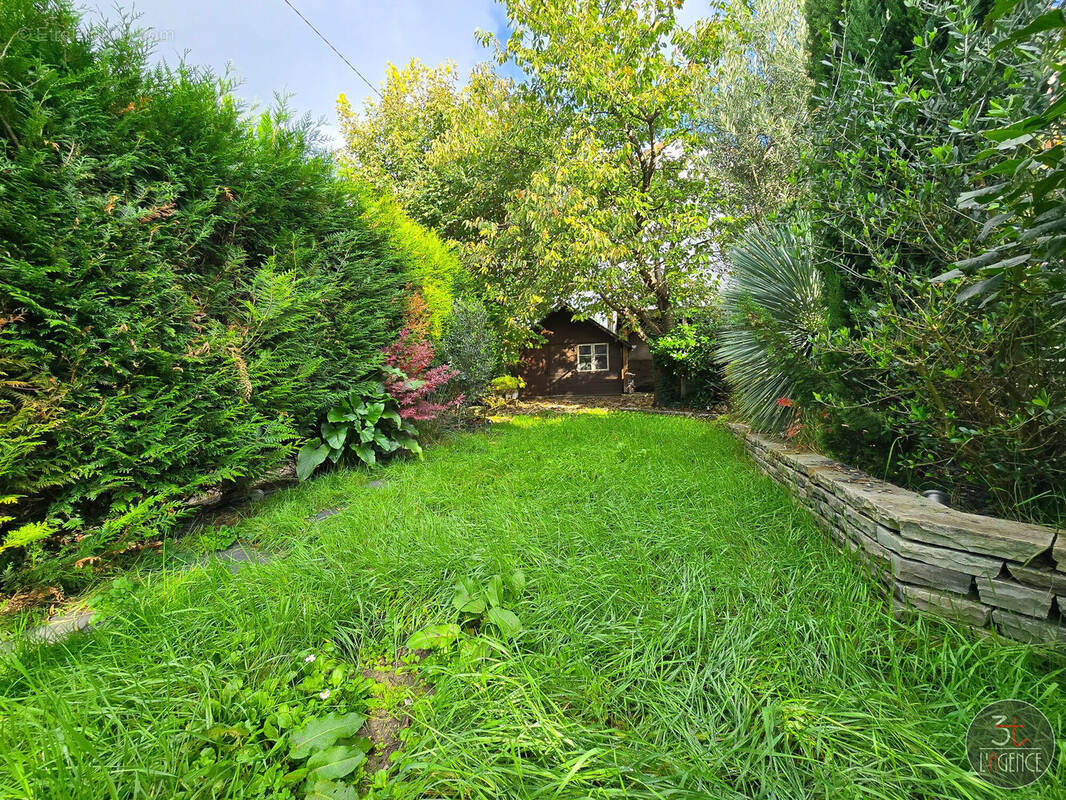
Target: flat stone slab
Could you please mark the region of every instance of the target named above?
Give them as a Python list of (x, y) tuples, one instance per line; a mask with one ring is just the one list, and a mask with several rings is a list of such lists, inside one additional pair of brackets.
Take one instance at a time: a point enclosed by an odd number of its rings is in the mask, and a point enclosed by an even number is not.
[(883, 526), (877, 526), (877, 540), (879, 544), (901, 556), (938, 567), (972, 575), (982, 575), (993, 576), (999, 574), (1003, 564), (1002, 560), (944, 548), (928, 546), (905, 538)]
[(95, 612), (87, 611), (62, 615), (33, 630), (28, 631), (25, 635), (29, 638), (48, 643), (54, 643), (74, 633), (91, 629), (96, 616)]
[(858, 512), (849, 505), (844, 507), (844, 513), (849, 523), (861, 530), (867, 535), (872, 537), (876, 536), (878, 524), (875, 520), (865, 515)]
[(896, 582), (896, 592), (900, 598), (918, 610), (978, 627), (986, 627), (989, 621), (991, 609), (982, 604), (962, 596)]
[(902, 582), (944, 590), (965, 595), (969, 592), (974, 578), (970, 574), (906, 558), (886, 550), (894, 577)]
[(381, 488), (385, 486), (386, 482), (382, 479), (374, 479), (376, 480), (369, 481), (366, 485), (367, 488)]
[(1055, 570), (1032, 567), (1016, 564), (1008, 563), (1008, 568), (1012, 576), (1021, 583), (1031, 586), (1051, 589), (1057, 594), (1066, 595), (1066, 574)]
[(929, 544), (969, 551), (1016, 561), (1026, 562), (1048, 551), (1055, 538), (1055, 531), (1047, 527), (960, 512), (924, 500), (925, 506), (916, 503), (904, 512), (899, 513), (900, 532), (905, 537)]
[(235, 573), (248, 564), (268, 563), (273, 560), (272, 556), (242, 543), (236, 543), (225, 549), (217, 552), (208, 557), (208, 559), (214, 558), (224, 562), (229, 562), (230, 573)]
[(313, 521), (321, 521), (341, 513), (341, 509), (335, 508), (331, 508), (322, 510), (315, 514), (312, 518)]
[(992, 612), (992, 619), (998, 629), (1004, 634), (1013, 639), (1033, 643), (1059, 643), (1066, 642), (1066, 627), (1053, 622), (1041, 620), (997, 608)]
[(1050, 612), (1053, 594), (1051, 588), (1037, 589), (1023, 586), (1012, 581), (976, 576), (976, 582), (980, 597), (984, 603), (1041, 619), (1046, 619)]

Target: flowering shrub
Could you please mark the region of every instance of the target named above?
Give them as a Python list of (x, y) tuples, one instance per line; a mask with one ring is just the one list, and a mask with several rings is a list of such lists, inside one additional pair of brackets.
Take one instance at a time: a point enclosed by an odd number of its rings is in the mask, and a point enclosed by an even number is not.
[(404, 328), (395, 342), (384, 349), (386, 368), (385, 389), (397, 402), (400, 416), (406, 420), (432, 420), (448, 409), (460, 406), (465, 398), (462, 394), (444, 402), (436, 400), (443, 388), (460, 373), (447, 364), (431, 367), (435, 354), (432, 344), (426, 340), (417, 338), (411, 328)]

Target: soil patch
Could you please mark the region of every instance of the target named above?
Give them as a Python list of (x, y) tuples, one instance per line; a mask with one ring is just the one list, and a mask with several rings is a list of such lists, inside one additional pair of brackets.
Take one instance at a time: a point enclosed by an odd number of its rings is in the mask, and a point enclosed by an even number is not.
[(360, 733), (372, 740), (373, 746), (368, 755), (365, 770), (366, 779), (371, 779), (376, 772), (389, 767), (391, 756), (402, 747), (401, 732), (411, 724), (407, 708), (414, 703), (414, 696), (432, 694), (432, 688), (418, 680), (412, 666), (397, 659), (391, 666), (384, 663), (362, 670), (362, 675), (383, 687), (380, 691), (381, 705), (370, 710), (368, 720)]

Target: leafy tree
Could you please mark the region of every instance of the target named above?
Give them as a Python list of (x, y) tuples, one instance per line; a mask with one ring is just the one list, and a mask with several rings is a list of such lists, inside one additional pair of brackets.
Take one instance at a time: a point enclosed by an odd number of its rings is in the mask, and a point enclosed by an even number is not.
[(707, 294), (713, 272), (713, 249), (707, 246), (710, 210), (704, 182), (692, 173), (691, 158), (699, 143), (693, 109), (715, 41), (715, 26), (705, 22), (689, 32), (677, 24), (675, 0), (663, 0), (637, 5), (619, 0), (588, 2), (512, 0), (506, 5), (512, 36), (497, 49), (500, 62), (511, 61), (528, 74), (531, 89), (553, 116), (563, 122), (550, 154), (523, 189), (512, 195), (503, 222), (483, 221), (479, 264), (490, 278), (523, 293), (528, 317), (560, 298), (568, 297), (582, 312), (616, 314), (634, 329), (654, 334), (671, 329), (678, 306), (695, 305)]
[(407, 214), (448, 240), (467, 243), (479, 237), (473, 220), (499, 220), (512, 192), (524, 186), (552, 139), (553, 124), (543, 107), (513, 80), (495, 75), (485, 64), (474, 68), (465, 87), (460, 90), (454, 65), (448, 63), (428, 68), (416, 59), (402, 69), (390, 66), (382, 99), (368, 102), (362, 114), (357, 114), (342, 94), (337, 105), (345, 141), (342, 159), (353, 177), (370, 185), (376, 193), (392, 195)]
[(805, 71), (806, 24), (797, 0), (731, 0), (723, 12), (729, 24), (722, 27), (719, 59), (713, 64), (703, 99), (704, 130), (700, 162), (714, 193), (716, 225), (720, 230), (719, 241), (731, 239), (750, 225), (764, 220), (799, 196), (799, 185), (795, 179), (807, 132), (811, 83)]
[(459, 100), (456, 68), (450, 61), (432, 68), (416, 59), (403, 68), (389, 65), (381, 100), (367, 100), (365, 114), (357, 114), (344, 94), (339, 95), (337, 105), (339, 119), (345, 142), (341, 157), (354, 178), (367, 184), (379, 195), (392, 195), (413, 219), (439, 231), (441, 209), (439, 203), (429, 202), (435, 181), (433, 172), (426, 167), (426, 159), (438, 138), (450, 127)]
[(496, 75), (484, 64), (473, 69), (467, 86), (458, 90), (454, 70), (449, 64), (429, 69), (416, 60), (403, 69), (391, 68), (382, 101), (368, 103), (362, 114), (357, 114), (342, 95), (338, 104), (345, 140), (341, 163), (353, 180), (367, 182), (375, 193), (391, 194), (407, 216), (429, 227), (447, 242), (459, 243), (452, 251), (467, 269), (457, 271), (454, 292), (485, 301), (493, 327), (502, 334), (506, 350), (513, 357), (529, 339), (530, 310), (554, 301), (536, 294), (536, 283), (528, 277), (491, 270), (486, 267), (497, 259), (480, 257), (486, 248), (477, 224), (502, 224), (511, 198), (528, 185), (531, 175), (553, 151), (559, 122), (529, 89)]

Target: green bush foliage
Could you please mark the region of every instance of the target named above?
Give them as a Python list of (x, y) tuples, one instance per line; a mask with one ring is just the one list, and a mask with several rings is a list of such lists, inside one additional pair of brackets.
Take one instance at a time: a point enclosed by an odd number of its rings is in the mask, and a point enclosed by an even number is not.
[[(411, 288), (418, 291), (424, 304), (426, 333), (435, 340), (441, 337), (453, 305), (454, 285), (461, 271), (460, 262), (451, 245), (447, 244), (434, 232), (411, 219), (392, 197), (386, 195), (376, 196), (369, 188), (361, 187), (359, 191), (366, 210), (365, 215), (371, 226), (385, 234), (391, 251), (398, 257), (411, 283)], [(344, 171), (359, 186), (358, 175), (349, 166)]]
[(691, 313), (667, 333), (649, 340), (649, 348), (653, 356), (656, 373), (656, 402), (663, 405), (705, 409), (722, 402), (729, 394), (722, 364), (717, 353), (722, 320), (721, 308), (709, 307)]
[(809, 255), (821, 274), (826, 321), (806, 331), (806, 354), (758, 342), (785, 333), (780, 313), (758, 300), (733, 324), (767, 359), (751, 381), (777, 376), (795, 406), (771, 408), (773, 390), (744, 412), (760, 423), (801, 423), (805, 434), (845, 461), (917, 488), (949, 489), (956, 503), (970, 509), (1055, 522), (1066, 512), (1066, 380), (1066, 333), (1055, 301), (1061, 296), (1062, 254), (1056, 239), (1063, 200), (1053, 171), (1062, 151), (1061, 130), (1054, 122), (1055, 94), (1049, 91), (1049, 64), (1063, 62), (1062, 36), (1034, 33), (1032, 24), (1047, 4), (1007, 1), (996, 19), (986, 13), (991, 4), (929, 3), (907, 7), (922, 19), (905, 23), (920, 34), (888, 60), (838, 42), (816, 93), (820, 96), (802, 181), (806, 189), (792, 219), (810, 240)]
[(439, 358), (459, 372), (451, 384), (463, 394), (466, 402), (476, 402), (484, 395), (501, 362), (500, 341), (489, 317), (485, 304), (475, 297), (468, 297), (456, 301), (448, 322), (447, 330), (441, 342)]
[(217, 77), (190, 69), (147, 71), (143, 40), (125, 31), (82, 33), (68, 4), (6, 0), (0, 10), (0, 264), (0, 496), (6, 501), (1, 566), (5, 587), (34, 579), (78, 584), (87, 570), (68, 569), (76, 561), (134, 547), (142, 539), (172, 530), (184, 514), (182, 498), (210, 486), (257, 477), (279, 463), (327, 410), (381, 362), (380, 349), (395, 337), (404, 308), (405, 266), (384, 235), (367, 225), (363, 202), (319, 151), (313, 129), (279, 111), (248, 120)]

